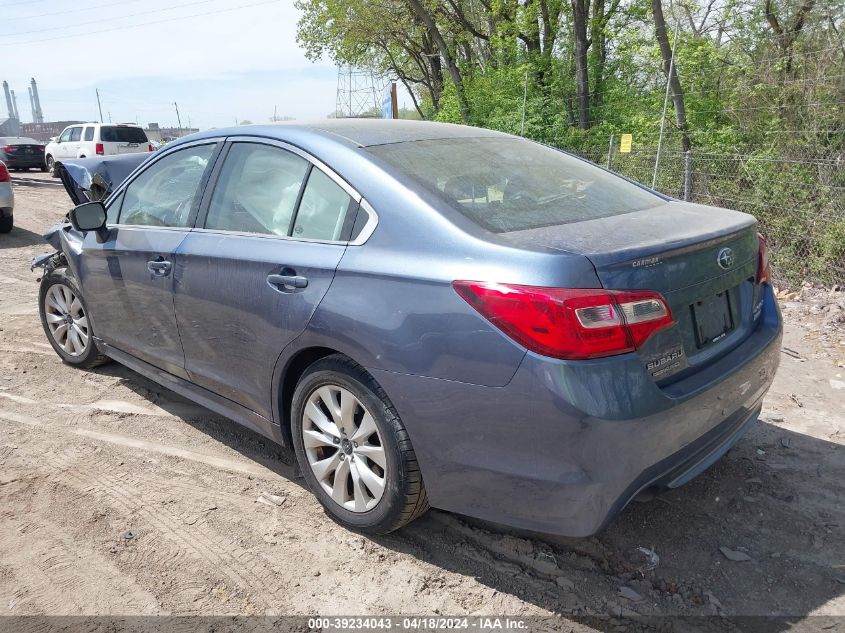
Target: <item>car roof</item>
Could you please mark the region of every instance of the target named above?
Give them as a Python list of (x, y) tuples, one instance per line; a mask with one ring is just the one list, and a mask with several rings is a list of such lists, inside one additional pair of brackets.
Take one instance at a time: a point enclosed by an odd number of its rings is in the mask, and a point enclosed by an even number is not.
[(83, 122), (81, 123), (76, 123), (70, 124), (66, 127), (91, 126), (121, 127), (126, 127), (141, 128), (143, 129), (141, 125), (133, 123), (113, 123), (91, 122)]
[(349, 118), (306, 121), (282, 122), (264, 125), (252, 125), (210, 130), (184, 137), (180, 140), (225, 136), (260, 136), (284, 140), (288, 140), (292, 137), (315, 136), (341, 141), (345, 144), (363, 147), (394, 143), (452, 138), (503, 137), (511, 136), (497, 131), (454, 124), (412, 120), (362, 119)]

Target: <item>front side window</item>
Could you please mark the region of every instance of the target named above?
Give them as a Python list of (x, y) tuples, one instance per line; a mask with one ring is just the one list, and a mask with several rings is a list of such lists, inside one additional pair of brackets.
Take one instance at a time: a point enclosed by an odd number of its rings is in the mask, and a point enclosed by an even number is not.
[(94, 131), (95, 131), (93, 127), (86, 127), (84, 130), (84, 140), (87, 141), (92, 141), (94, 137)]
[(81, 137), (82, 128), (80, 127), (75, 127), (71, 129), (70, 139), (68, 139), (72, 142), (77, 141), (79, 141)]
[(303, 158), (281, 148), (253, 143), (234, 143), (229, 151), (210, 201), (205, 228), (211, 229), (283, 236), (289, 235), (290, 226), (299, 193), (309, 165)]
[(319, 169), (314, 168), (309, 177), (299, 208), (294, 225), (293, 236), (304, 238), (335, 241), (340, 239), (348, 212), (352, 203), (352, 198), (337, 184)]
[(562, 152), (523, 139), (503, 137), (481, 137), (417, 141), (374, 146), (367, 149), (394, 167), (399, 177), (430, 192), (446, 204), (488, 231), (501, 233), (590, 220), (633, 212), (663, 204), (662, 198), (622, 178)]
[(199, 201), (201, 181), (215, 148), (214, 143), (190, 147), (176, 151), (155, 162), (128, 185), (123, 195), (119, 219), (119, 223), (125, 225), (138, 225), (166, 227), (187, 227), (194, 207)]
[(68, 142), (70, 139), (72, 131), (75, 128), (69, 128), (65, 130), (64, 130), (59, 139), (59, 143)]

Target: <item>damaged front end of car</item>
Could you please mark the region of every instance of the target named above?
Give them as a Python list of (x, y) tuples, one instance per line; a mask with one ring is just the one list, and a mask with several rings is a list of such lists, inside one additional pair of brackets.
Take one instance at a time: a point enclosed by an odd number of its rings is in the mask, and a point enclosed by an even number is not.
[[(72, 202), (77, 206), (90, 202), (104, 202), (128, 176), (148, 158), (149, 154), (134, 153), (122, 155), (79, 159), (58, 163), (56, 169), (60, 179)], [(46, 274), (59, 267), (68, 266), (73, 270), (76, 257), (81, 253), (83, 234), (73, 229), (66, 213), (64, 221), (51, 227), (43, 237), (56, 251), (35, 256), (31, 261), (31, 270), (43, 268)]]

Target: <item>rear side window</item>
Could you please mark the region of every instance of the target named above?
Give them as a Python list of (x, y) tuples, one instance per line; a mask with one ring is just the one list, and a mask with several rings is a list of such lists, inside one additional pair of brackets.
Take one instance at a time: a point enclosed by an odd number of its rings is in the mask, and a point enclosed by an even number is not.
[(86, 127), (84, 130), (84, 141), (92, 141), (94, 137), (94, 133), (95, 129), (92, 127)]
[(148, 140), (145, 133), (142, 128), (136, 127), (110, 126), (101, 126), (100, 131), (100, 142), (117, 142), (147, 144)]
[(75, 127), (71, 129), (70, 139), (68, 139), (72, 142), (75, 141), (79, 141), (81, 137), (82, 128), (80, 127)]
[(374, 146), (367, 149), (397, 170), (399, 176), (412, 184), (420, 185), (448, 205), (488, 231), (501, 233), (590, 220), (633, 212), (662, 204), (663, 199), (624, 179), (562, 152), (523, 139), (487, 137), (417, 141)]
[(253, 143), (234, 143), (229, 151), (210, 201), (205, 228), (211, 229), (283, 236), (289, 235), (291, 221), (302, 184), (307, 172), (309, 163), (303, 158), (281, 148)]
[(191, 213), (199, 198), (202, 179), (215, 148), (214, 144), (191, 147), (176, 151), (155, 162), (128, 185), (123, 194), (119, 222), (124, 225), (140, 225), (158, 227), (187, 227), (190, 220)]
[(337, 184), (320, 170), (315, 168), (311, 172), (298, 211), (294, 225), (293, 236), (303, 238), (334, 241), (339, 240), (343, 230), (345, 220), (352, 204), (352, 198)]

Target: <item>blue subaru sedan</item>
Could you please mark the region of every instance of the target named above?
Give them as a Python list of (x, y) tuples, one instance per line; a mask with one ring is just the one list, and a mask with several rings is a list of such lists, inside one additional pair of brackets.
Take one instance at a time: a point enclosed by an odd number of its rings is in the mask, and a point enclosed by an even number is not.
[(384, 534), (408, 523), (432, 506), (530, 530), (574, 536), (595, 534), (640, 491), (682, 486), (721, 457), (755, 423), (778, 364), (782, 322), (769, 280), (766, 246), (751, 215), (673, 200), (565, 153), (507, 134), (461, 126), (410, 121), (335, 120), (207, 131), (171, 143), (141, 164), (103, 202), (86, 202), (46, 236), (57, 252), (37, 261), (45, 267), (38, 303), (46, 337), (65, 363), (88, 368), (111, 359), (294, 450), (308, 486), (332, 518), (355, 531)]

